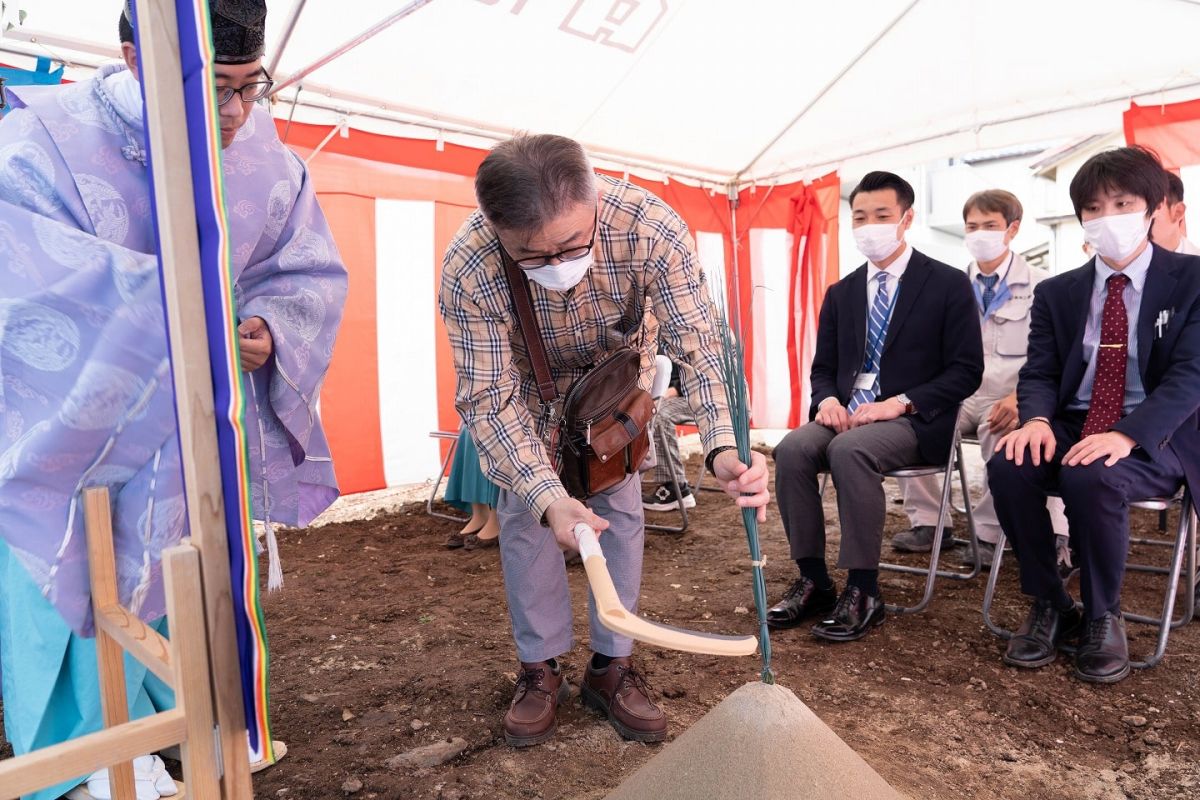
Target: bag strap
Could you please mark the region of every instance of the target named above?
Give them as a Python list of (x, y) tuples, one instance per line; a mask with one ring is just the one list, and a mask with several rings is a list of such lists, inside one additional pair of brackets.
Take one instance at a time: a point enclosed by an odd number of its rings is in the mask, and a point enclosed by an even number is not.
[(558, 392), (550, 370), (543, 341), (532, 306), (532, 300), (527, 280), (505, 251), (502, 244), (498, 244), (510, 293), (516, 312), (519, 328), (529, 354), (541, 401), (547, 405), (552, 403), (558, 398)]

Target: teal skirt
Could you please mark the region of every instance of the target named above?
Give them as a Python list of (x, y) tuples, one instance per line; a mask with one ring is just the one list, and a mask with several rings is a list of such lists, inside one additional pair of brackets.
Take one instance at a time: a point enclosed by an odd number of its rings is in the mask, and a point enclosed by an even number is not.
[(445, 501), (450, 504), (464, 511), (469, 512), (473, 503), (496, 507), (498, 500), (499, 488), (485, 477), (481, 469), (479, 455), (465, 426), (460, 433), (445, 492)]

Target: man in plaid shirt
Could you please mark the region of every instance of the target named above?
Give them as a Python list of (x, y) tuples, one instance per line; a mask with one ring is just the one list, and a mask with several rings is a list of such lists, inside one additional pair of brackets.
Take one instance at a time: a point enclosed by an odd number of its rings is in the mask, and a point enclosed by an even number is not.
[[(570, 497), (557, 476), (546, 444), (550, 409), (543, 408), (504, 274), (502, 248), (524, 273), (559, 396), (606, 354), (627, 346), (643, 353), (642, 386), (650, 387), (658, 343), (681, 367), (684, 391), (699, 425), (709, 467), (739, 506), (758, 508), (762, 520), (769, 497), (765, 459), (755, 452), (751, 466), (739, 462), (725, 400), (707, 285), (683, 219), (657, 197), (629, 183), (595, 175), (580, 144), (561, 136), (521, 136), (497, 145), (481, 164), (474, 184), (480, 209), (467, 219), (446, 252), (439, 300), (458, 374), (457, 405), (479, 451), (484, 472), (502, 488), (498, 505), (502, 567), (520, 667), (515, 695), (503, 722), (508, 743), (524, 747), (548, 740), (556, 729), (556, 705), (569, 692), (557, 659), (573, 647), (571, 612), (563, 551), (575, 549), (574, 526), (582, 521), (596, 530), (622, 604), (635, 611), (640, 590), (644, 519), (637, 475), (583, 502)], [(592, 655), (581, 688), (584, 701), (601, 710), (624, 737), (643, 742), (664, 739), (667, 721), (630, 659), (633, 642), (602, 627), (589, 603)]]

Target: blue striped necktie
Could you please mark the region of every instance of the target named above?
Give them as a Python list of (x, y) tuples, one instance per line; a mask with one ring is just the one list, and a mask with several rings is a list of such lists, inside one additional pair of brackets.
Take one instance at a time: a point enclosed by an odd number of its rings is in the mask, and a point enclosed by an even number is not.
[(983, 286), (981, 296), (982, 310), (985, 315), (989, 312), (990, 307), (995, 298), (996, 293), (995, 289), (1000, 276), (996, 274), (988, 275), (978, 274), (977, 278)]
[(874, 401), (880, 392), (878, 373), (888, 323), (890, 299), (886, 281), (888, 274), (881, 272), (877, 277), (878, 288), (870, 310), (866, 348), (862, 372), (877, 374), (873, 386), (869, 389), (854, 389), (848, 409), (851, 414), (860, 406)]

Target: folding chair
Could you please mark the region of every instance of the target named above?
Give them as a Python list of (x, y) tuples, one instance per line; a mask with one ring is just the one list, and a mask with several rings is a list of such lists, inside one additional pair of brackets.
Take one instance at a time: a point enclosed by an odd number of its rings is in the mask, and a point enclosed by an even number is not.
[[(1179, 505), (1179, 520), (1174, 541), (1131, 539), (1131, 544), (1146, 544), (1173, 548), (1170, 567), (1152, 566), (1128, 563), (1126, 570), (1168, 575), (1160, 616), (1156, 617), (1137, 613), (1124, 613), (1125, 620), (1158, 626), (1155, 651), (1143, 661), (1130, 661), (1134, 668), (1143, 669), (1155, 666), (1164, 656), (1170, 631), (1183, 626), (1192, 620), (1196, 612), (1195, 593), (1198, 578), (1197, 559), (1197, 514), (1191, 492), (1185, 488), (1172, 497), (1154, 497), (1131, 502), (1130, 507), (1164, 512), (1174, 505)], [(997, 636), (1007, 641), (1015, 633), (998, 625), (991, 615), (1002, 558), (1005, 537), (1002, 532), (996, 550), (984, 595), (983, 615), (986, 626)], [(1173, 617), (1175, 603), (1185, 556), (1187, 581), (1182, 612), (1179, 617)]]
[(446, 455), (442, 463), (441, 468), (426, 502), (426, 511), (430, 516), (457, 522), (464, 522), (469, 520), (470, 516), (449, 513), (435, 510), (433, 504), (442, 482), (446, 477), (456, 449), (460, 432), (438, 431), (433, 431), (428, 434), (432, 438), (442, 440), (448, 440), (450, 444)]
[[(980, 555), (969, 494), (962, 448), (962, 440), (956, 424), (949, 456), (946, 463), (941, 465), (916, 465), (886, 472), (884, 477), (895, 478), (916, 478), (939, 474), (943, 475), (942, 495), (939, 507), (938, 523), (935, 527), (929, 564), (926, 568), (886, 562), (880, 562), (879, 569), (925, 576), (926, 580), (923, 594), (919, 602), (911, 606), (887, 605), (888, 611), (900, 614), (914, 614), (923, 611), (928, 605), (932, 597), (936, 579), (940, 577), (950, 580), (965, 581), (974, 579), (981, 571)], [(955, 544), (967, 544), (971, 546), (975, 562), (969, 571), (938, 569), (944, 527), (950, 522), (951, 499), (954, 474), (956, 470), (965, 501), (964, 508), (968, 524), (969, 538), (965, 540), (954, 538)]]
[[(656, 368), (651, 394), (656, 406), (656, 417), (654, 423), (654, 433), (657, 459), (663, 458), (667, 447), (665, 424), (657, 413), (670, 382), (673, 365), (668, 356), (658, 355), (655, 360)], [(679, 501), (678, 508), (681, 519), (680, 525), (674, 526), (645, 523), (645, 529), (673, 533), (683, 533), (687, 528), (689, 523), (687, 511), (682, 500), (681, 487), (677, 476), (672, 469), (670, 482)]]

